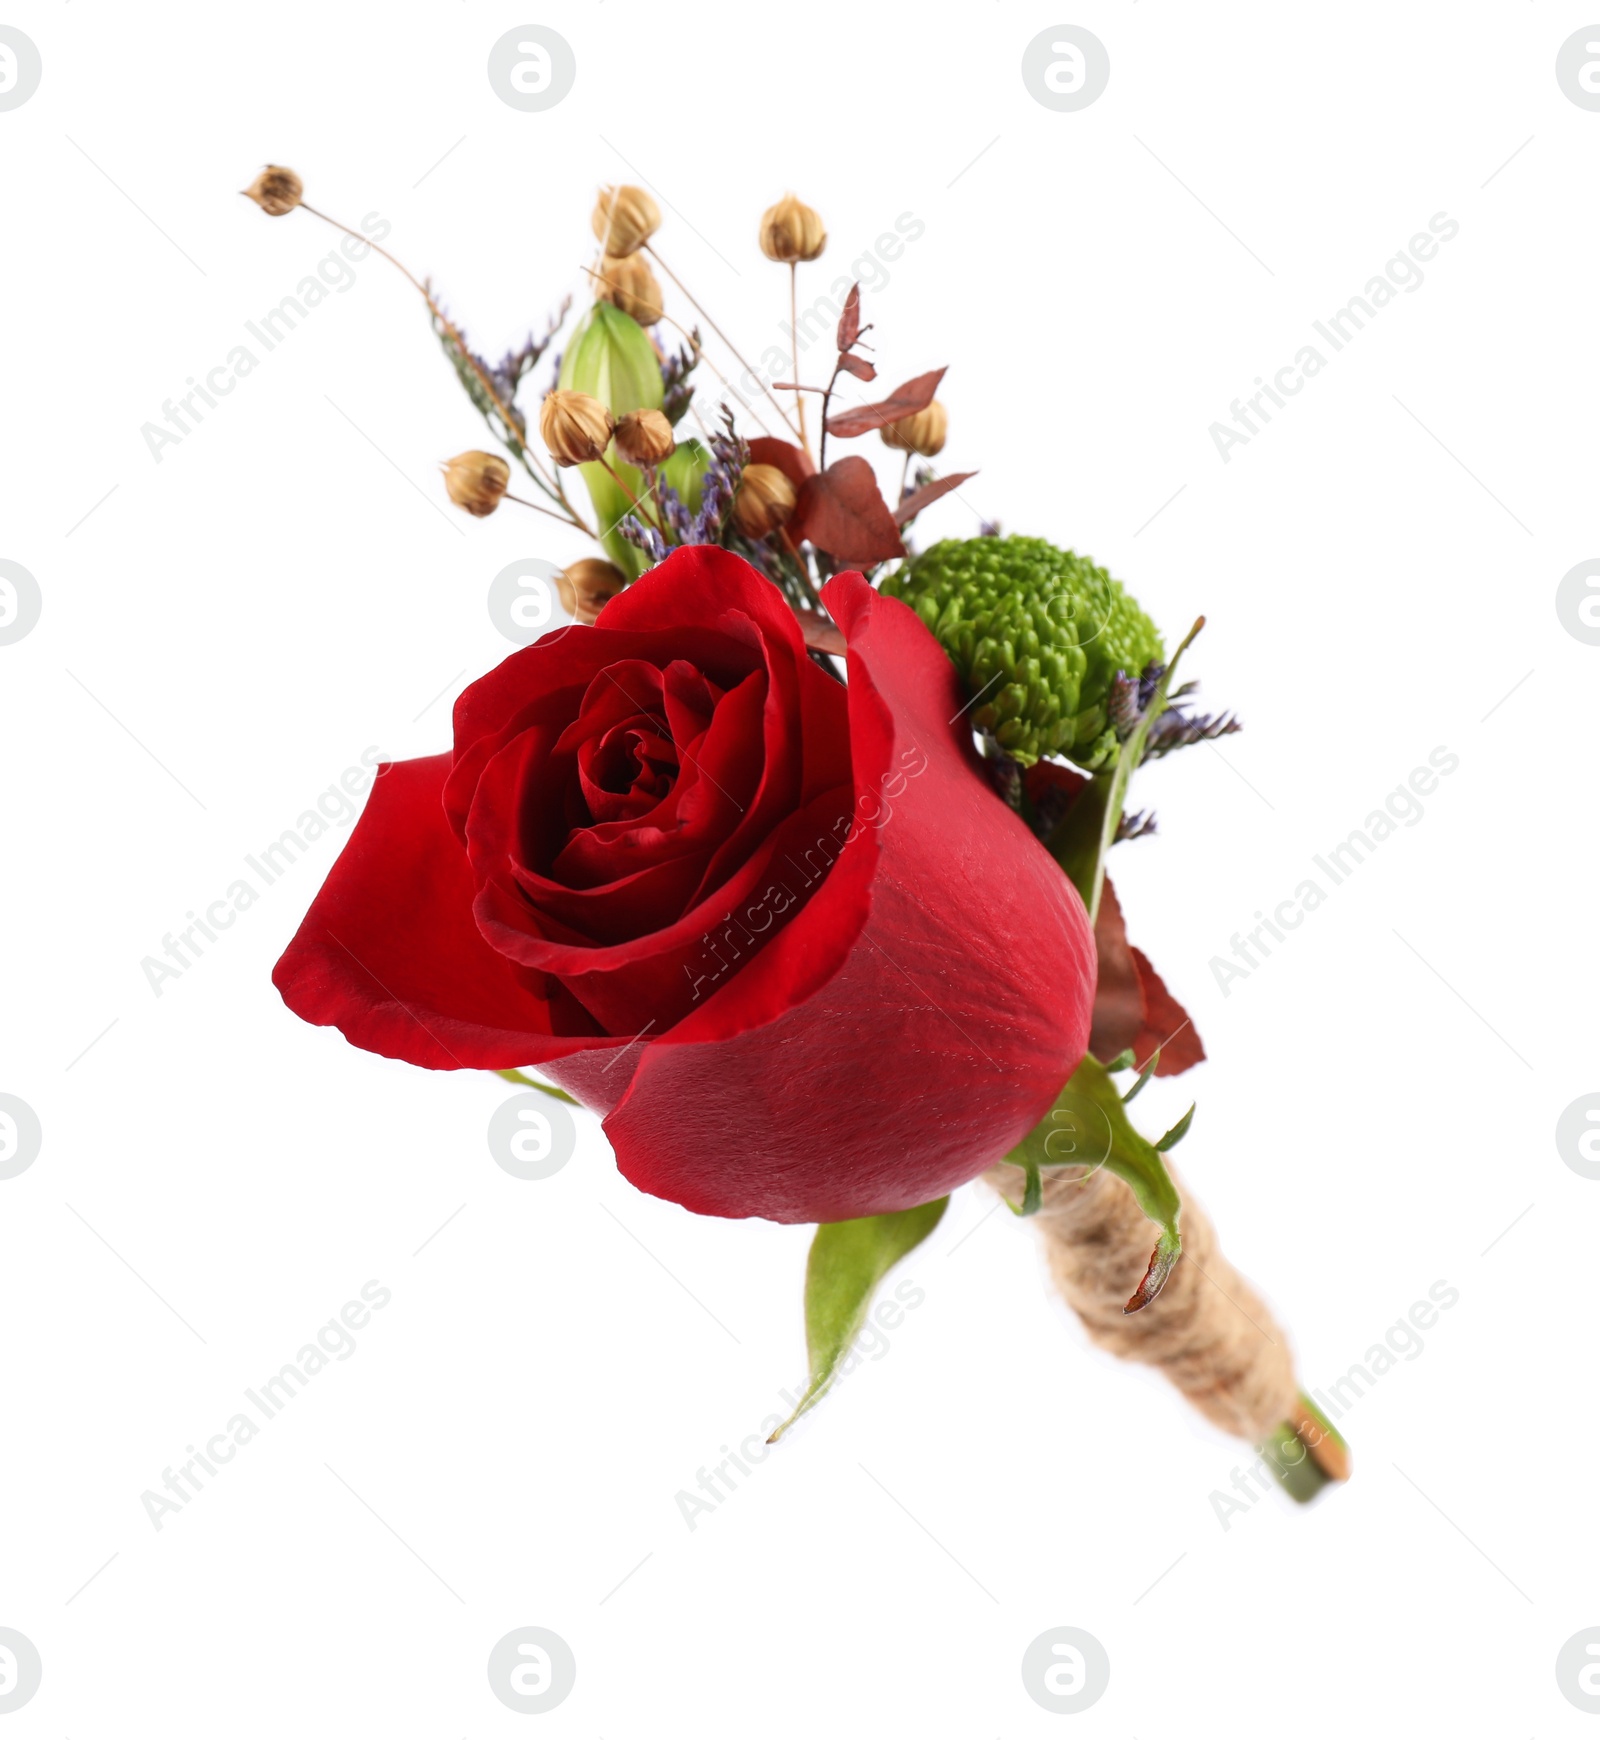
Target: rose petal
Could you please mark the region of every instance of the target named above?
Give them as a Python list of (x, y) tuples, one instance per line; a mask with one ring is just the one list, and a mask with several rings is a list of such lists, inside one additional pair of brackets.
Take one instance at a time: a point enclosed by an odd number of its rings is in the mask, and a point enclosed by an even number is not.
[(515, 1067), (583, 1049), (614, 1046), (570, 994), (510, 962), (485, 942), (472, 918), (473, 881), (467, 861), (447, 822), (440, 799), (451, 757), (439, 756), (384, 765), (349, 840), (273, 974), (274, 982), (290, 1009), (312, 1024), (337, 1026), (350, 1042), (383, 1055), (439, 1069)]
[(828, 584), (825, 602), (850, 641), (850, 702), (858, 826), (808, 906), (748, 967), (646, 1051), (627, 1094), (605, 1122), (623, 1172), (639, 1187), (703, 1213), (796, 1222), (837, 1220), (911, 1206), (947, 1192), (997, 1159), (1042, 1117), (1087, 1046), (1094, 973), (1093, 941), (1081, 900), (1027, 829), (988, 789), (958, 716), (961, 700), (950, 661), (911, 611), (847, 573)]

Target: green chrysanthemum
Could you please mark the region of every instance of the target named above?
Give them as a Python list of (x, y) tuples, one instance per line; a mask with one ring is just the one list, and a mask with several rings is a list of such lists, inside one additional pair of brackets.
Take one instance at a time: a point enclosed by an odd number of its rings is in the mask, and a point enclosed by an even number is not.
[(1157, 629), (1119, 582), (1087, 558), (1028, 536), (940, 541), (884, 582), (881, 590), (909, 604), (942, 644), (976, 701), (969, 717), (1015, 759), (1027, 765), (1046, 755), (1060, 755), (1093, 769), (1115, 755), (1116, 739), (1106, 710), (1114, 677), (1120, 671), (1133, 678), (1166, 655)]

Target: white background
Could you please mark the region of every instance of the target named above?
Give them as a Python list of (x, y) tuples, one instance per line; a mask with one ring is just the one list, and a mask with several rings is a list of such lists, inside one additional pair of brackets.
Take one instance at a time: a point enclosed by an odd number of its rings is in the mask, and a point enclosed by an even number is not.
[[(1344, 1733), (1352, 1722), (1480, 1735), (1587, 1732), (1553, 1676), (1560, 1644), (1600, 1618), (1591, 1505), (1597, 1185), (1560, 1163), (1554, 1122), (1595, 1079), (1592, 740), (1599, 653), (1562, 630), (1556, 582), (1596, 551), (1594, 302), (1600, 121), (1557, 88), (1556, 49), (1592, 16), (1574, 5), (1040, 6), (427, 5), (160, 8), (77, 1), (6, 6), (44, 57), (39, 93), (0, 120), (5, 252), (1, 553), (38, 577), (43, 619), (0, 657), (5, 886), (0, 1084), (40, 1114), (42, 1157), (0, 1188), (0, 1620), (38, 1645), (45, 1682), (5, 1735), (517, 1734), (484, 1677), (490, 1646), (516, 1625), (554, 1628), (577, 1653), (578, 1688), (541, 1729), (555, 1735)], [(754, 351), (775, 337), (787, 287), (753, 243), (759, 210), (790, 186), (821, 208), (832, 236), (814, 295), (907, 211), (927, 226), (868, 304), (886, 385), (948, 362), (949, 466), (982, 470), (921, 534), (970, 535), (980, 514), (1091, 552), (1130, 583), (1170, 636), (1207, 613), (1192, 671), (1249, 729), (1143, 775), (1162, 833), (1116, 854), (1129, 928), (1197, 1018), (1212, 1061), (1140, 1102), (1152, 1132), (1200, 1099), (1184, 1172), (1292, 1334), (1305, 1381), (1325, 1388), (1440, 1279), (1461, 1299), (1346, 1417), (1357, 1476), (1307, 1512), (1271, 1495), (1223, 1528), (1211, 1499), (1249, 1452), (1199, 1424), (1159, 1381), (1098, 1356), (1046, 1289), (1031, 1235), (973, 1185), (907, 1267), (927, 1299), (792, 1440), (691, 1533), (674, 1501), (799, 1378), (805, 1229), (700, 1220), (623, 1185), (590, 1117), (576, 1159), (549, 1182), (518, 1183), (490, 1162), (483, 1131), (504, 1084), (386, 1063), (288, 1015), (268, 975), (345, 835), (322, 842), (158, 999), (139, 965), (375, 742), (392, 756), (445, 748), (452, 697), (510, 650), (485, 614), (488, 580), (513, 558), (581, 555), (578, 538), (511, 508), (480, 524), (443, 507), (435, 462), (484, 438), (404, 281), (374, 259), (158, 463), (139, 429), (311, 271), (337, 239), (303, 213), (272, 223), (236, 194), (266, 159), (295, 165), (324, 210), (389, 218), (393, 246), (495, 356), (579, 283), (595, 184), (647, 177), (668, 207), (661, 253)], [(394, 1296), (337, 1362), (158, 1534), (139, 1500), (372, 1277)], [(1461, 768), (1270, 960), (1224, 998), (1208, 965), (1440, 744)], [(1207, 429), (1443, 210), (1461, 233), (1257, 438), (1221, 462)], [(1022, 1650), (1053, 1625), (1088, 1628), (1111, 1654), (1111, 1690), (1081, 1717), (1049, 1716), (1022, 1689)], [(573, 44), (577, 87), (544, 115), (507, 108), (485, 79), (489, 45), (532, 15)], [(1112, 57), (1107, 94), (1076, 115), (1033, 102), (1018, 72), (1029, 39), (1065, 19), (1096, 32)]]

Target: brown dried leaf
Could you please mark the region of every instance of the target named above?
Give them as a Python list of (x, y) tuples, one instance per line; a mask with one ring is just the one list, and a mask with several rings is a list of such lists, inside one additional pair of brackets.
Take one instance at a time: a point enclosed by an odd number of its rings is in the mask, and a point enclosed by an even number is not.
[(839, 438), (849, 438), (865, 434), (925, 408), (933, 399), (946, 369), (942, 367), (906, 382), (885, 400), (839, 413), (827, 420), (827, 431)]
[(838, 358), (838, 366), (861, 380), (870, 381), (876, 378), (876, 368), (869, 360), (853, 353), (841, 353)]
[(871, 466), (859, 456), (849, 456), (804, 480), (788, 530), (794, 538), (805, 538), (843, 563), (866, 565), (904, 554), (904, 548)]
[(952, 474), (936, 479), (902, 499), (895, 511), (896, 524), (904, 526), (920, 511), (978, 473), (969, 472)]

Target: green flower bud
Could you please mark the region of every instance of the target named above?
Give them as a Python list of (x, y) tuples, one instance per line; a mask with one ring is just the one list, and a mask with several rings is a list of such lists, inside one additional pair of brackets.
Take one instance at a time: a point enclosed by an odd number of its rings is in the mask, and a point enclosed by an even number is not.
[[(664, 396), (658, 356), (647, 334), (632, 318), (608, 302), (595, 303), (563, 355), (558, 384), (560, 388), (591, 395), (618, 417), (638, 409), (660, 410)], [(617, 527), (633, 509), (627, 494), (599, 463), (579, 465), (597, 516), (601, 548), (629, 579), (637, 578), (648, 563), (644, 553), (622, 539)], [(618, 460), (614, 447), (605, 456), (636, 497), (642, 498), (645, 487), (640, 471)]]
[(704, 477), (712, 461), (712, 454), (698, 438), (690, 437), (679, 442), (671, 456), (660, 467), (659, 475), (663, 483), (671, 487), (692, 516), (700, 511)]
[(1154, 625), (1118, 582), (1089, 559), (1031, 537), (980, 537), (939, 542), (882, 583), (882, 591), (909, 604), (945, 649), (975, 700), (969, 718), (1025, 766), (1047, 755), (1063, 756), (1093, 770), (1115, 756), (1118, 742), (1107, 711), (1112, 683), (1119, 670), (1136, 679), (1148, 664), (1164, 660), (1163, 644)]

